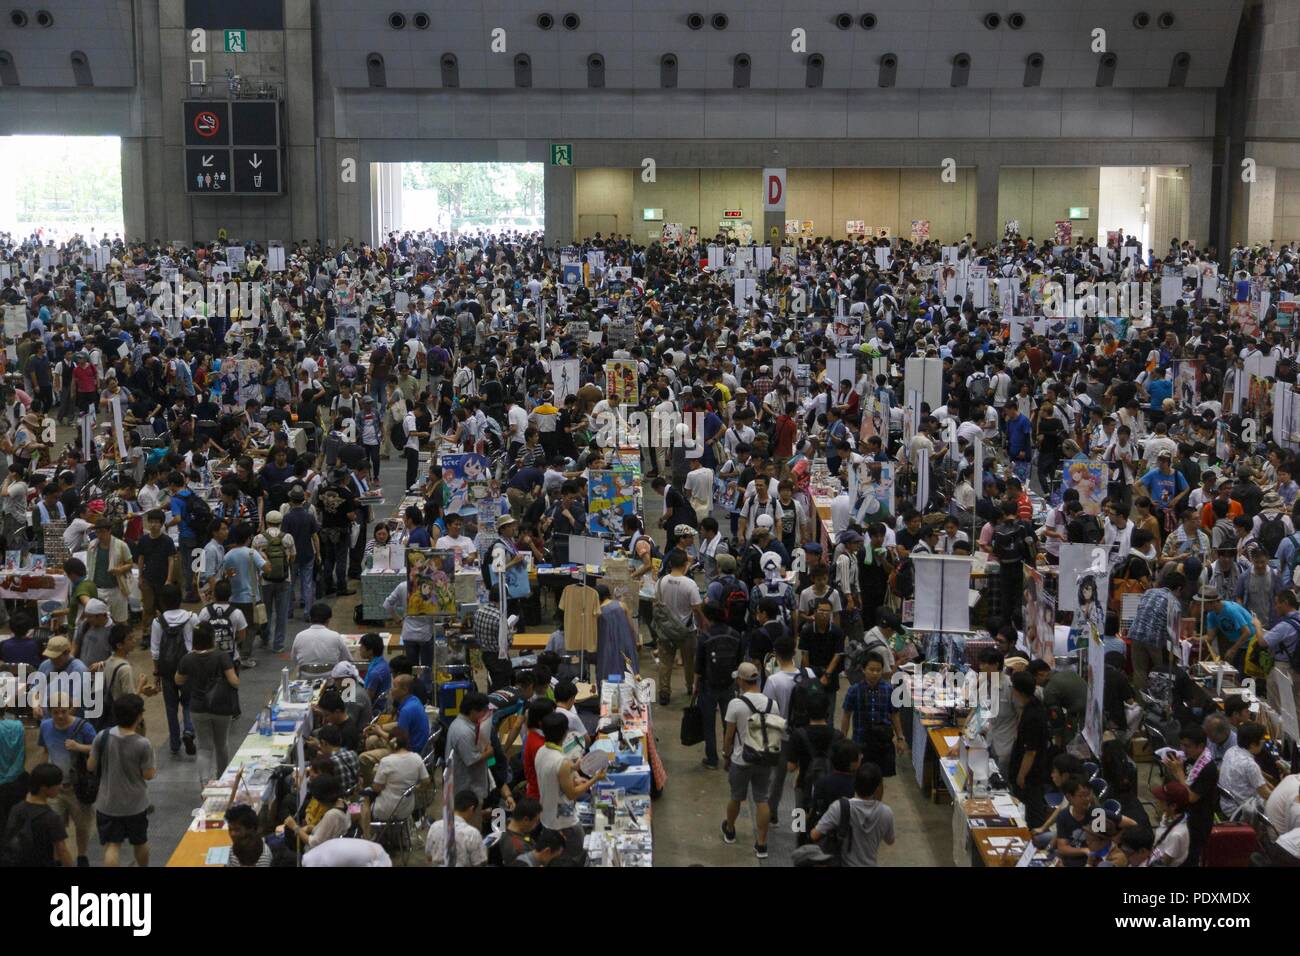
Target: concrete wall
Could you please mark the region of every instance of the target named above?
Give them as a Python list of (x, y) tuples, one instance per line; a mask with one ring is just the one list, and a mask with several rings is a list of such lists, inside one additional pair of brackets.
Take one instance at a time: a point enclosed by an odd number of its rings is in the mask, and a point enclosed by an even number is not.
[(1050, 168), (1002, 167), (1000, 174), (998, 221), (1000, 227), (1010, 220), (1019, 220), (1021, 236), (1039, 241), (1054, 235), (1056, 220), (1068, 219), (1069, 207), (1088, 207), (1091, 219), (1075, 221), (1074, 227), (1075, 234), (1095, 237), (1100, 191), (1100, 170), (1096, 167), (1074, 168)]
[(1300, 169), (1286, 169), (1280, 168), (1275, 170), (1274, 194), (1275, 198), (1273, 228), (1271, 238), (1280, 243), (1288, 243), (1294, 247), (1300, 240)]

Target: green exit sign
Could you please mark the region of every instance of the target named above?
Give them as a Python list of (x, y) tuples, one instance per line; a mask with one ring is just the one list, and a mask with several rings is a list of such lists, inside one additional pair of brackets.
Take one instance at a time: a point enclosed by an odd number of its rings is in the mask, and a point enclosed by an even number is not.
[(224, 31), (224, 48), (226, 53), (243, 53), (247, 52), (246, 30), (228, 29)]
[(551, 165), (560, 166), (573, 166), (573, 161), (572, 144), (551, 144)]
[(1085, 220), (1089, 218), (1090, 211), (1089, 207), (1070, 207), (1068, 213), (1068, 218), (1072, 220)]

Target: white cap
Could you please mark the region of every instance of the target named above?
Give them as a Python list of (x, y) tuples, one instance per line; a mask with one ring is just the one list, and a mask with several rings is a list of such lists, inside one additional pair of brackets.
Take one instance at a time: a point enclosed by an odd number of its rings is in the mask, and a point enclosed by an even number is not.
[[(769, 529), (773, 528), (774, 524), (772, 516), (768, 514), (762, 514), (757, 517), (755, 524), (757, 528)], [(772, 554), (772, 552), (767, 553)]]

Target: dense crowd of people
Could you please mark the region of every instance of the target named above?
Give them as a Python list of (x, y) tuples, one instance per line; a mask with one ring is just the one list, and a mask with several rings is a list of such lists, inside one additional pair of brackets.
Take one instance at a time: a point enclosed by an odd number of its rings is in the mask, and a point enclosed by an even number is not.
[[(372, 246), (115, 243), (45, 248), (3, 237), (0, 306), (21, 311), (21, 333), (6, 319), (3, 541), (20, 568), (55, 555), (71, 586), (42, 649), (30, 607), (11, 601), (4, 663), (104, 671), (113, 689), (113, 719), (96, 729), (56, 701), (38, 718), (45, 762), (25, 772), (10, 720), (0, 724), (0, 780), (9, 812), (41, 860), (84, 863), (92, 819), (112, 866), (124, 841), (147, 863), (147, 788), (155, 757), (138, 730), (144, 695), (162, 694), (171, 753), (202, 751), (215, 773), (225, 766), (240, 672), (286, 649), (298, 666), (342, 662), (330, 635), (331, 598), (348, 595), (372, 552), (393, 542), (458, 550), (471, 566), (501, 548), (510, 562), (567, 563), (570, 536), (586, 529), (589, 474), (610, 467), (619, 444), (641, 446), (645, 496), (663, 497), (658, 529), (631, 515), (607, 535), (629, 557), (641, 602), (634, 642), (657, 659), (660, 705), (672, 703), (675, 668), (703, 714), (704, 766), (728, 768), (723, 841), (734, 843), (742, 804), (753, 801), (754, 851), (763, 860), (788, 777), (808, 821), (795, 862), (873, 866), (896, 832), (883, 789), (908, 745), (889, 678), (906, 664), (938, 653), (902, 620), (917, 594), (913, 554), (980, 554), (1000, 572), (984, 599), (991, 645), (977, 669), (1005, 677), (1005, 707), (987, 731), (999, 770), (1065, 866), (1198, 862), (1229, 782), (1237, 803), (1274, 796), (1296, 780), (1251, 712), (1222, 715), (1167, 654), (1182, 617), (1202, 619), (1210, 653), (1254, 678), (1274, 709), (1300, 666), (1298, 441), (1273, 429), (1272, 383), (1296, 384), (1294, 326), (1285, 301), (1298, 290), (1295, 250), (1234, 247), (1224, 259), (1187, 241), (1148, 251), (1120, 233), (1103, 244), (1039, 242), (1012, 233), (996, 244), (803, 239), (759, 270), (733, 243), (714, 267), (704, 246), (597, 237), (561, 249), (532, 234), (463, 237), (403, 232)], [(582, 859), (573, 801), (592, 786), (558, 750), (575, 725), (570, 684), (555, 661), (519, 672), (493, 665), (448, 732), (458, 865), (494, 862), (555, 865)], [(347, 814), (348, 796), (368, 788), (375, 806), (421, 782), (425, 690), (411, 672), (430, 662), (431, 628), (414, 616), (403, 621), (401, 660), (367, 646), (369, 704), (392, 717), (365, 740), (352, 705), (314, 735), (308, 803), (281, 828), (324, 865), (376, 863)], [(1057, 562), (1063, 542), (1104, 548), (1110, 588), (1095, 623), (1107, 643), (1107, 751), (1080, 760), (1069, 746), (1082, 723), (1087, 689), (1075, 669), (1028, 651), (1021, 566)], [(1179, 276), (1181, 297), (1120, 317), (1080, 308), (1059, 324), (1042, 315), (1048, 283), (1159, 283)], [(421, 464), (426, 449), (484, 454), (493, 497), (507, 506), (487, 543), (465, 533), (474, 512), (453, 511), (442, 469)], [(1132, 708), (1158, 693), (1169, 699), (1172, 755), (1150, 820), (1131, 765)], [(507, 708), (524, 715), (519, 779), (487, 772), (501, 741), (478, 741), (471, 723)], [(389, 526), (364, 503), (386, 458), (405, 459), (405, 486), (422, 500)], [(1300, 806), (1291, 795), (1260, 858), (1300, 864)], [(269, 865), (277, 855), (241, 808), (229, 817), (240, 865)], [(939, 403), (908, 394), (906, 359), (940, 360)], [(1105, 463), (1101, 511), (1070, 470), (1087, 460)], [(606, 380), (607, 360), (635, 363), (635, 398)], [(510, 810), (506, 837), (484, 848), (488, 809)], [(534, 623), (550, 610), (537, 592), (508, 607)], [(229, 290), (226, 303), (174, 295), (186, 283)], [(155, 670), (136, 675), (127, 659), (137, 640), (148, 648)], [(84, 782), (109, 752), (112, 768), (92, 797)], [(474, 634), (491, 644), (498, 610), (487, 606)], [(444, 828), (431, 828), (429, 858), (447, 859)], [(1216, 745), (1203, 727), (1223, 715), (1231, 729)], [(1083, 825), (1103, 802), (1110, 817), (1104, 833)], [(286, 622), (302, 613), (312, 626), (290, 643)], [(770, 751), (752, 738), (769, 725), (783, 728)], [(828, 536), (813, 498), (831, 498)], [(741, 297), (733, 279), (748, 272), (758, 283)], [(1122, 615), (1123, 595), (1139, 595), (1134, 618)], [(78, 427), (68, 444), (48, 420)]]

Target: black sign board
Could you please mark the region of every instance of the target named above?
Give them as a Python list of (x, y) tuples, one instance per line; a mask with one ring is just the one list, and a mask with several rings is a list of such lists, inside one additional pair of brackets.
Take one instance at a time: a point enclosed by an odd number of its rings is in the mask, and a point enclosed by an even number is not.
[(185, 149), (185, 167), (187, 186), (187, 192), (195, 194), (229, 194), (232, 190), (232, 181), (229, 149), (215, 148), (210, 150), (198, 149)]
[(231, 103), (232, 115), (232, 142), (234, 146), (276, 146), (280, 143), (279, 130), (279, 103), (274, 100), (236, 100)]
[(277, 195), (283, 191), (281, 167), (281, 104), (278, 100), (251, 99), (247, 100), (188, 100), (184, 102), (186, 191), (192, 195), (216, 194), (235, 195)]
[(234, 169), (234, 193), (275, 195), (280, 192), (279, 152), (274, 149), (234, 149), (233, 153)]
[(187, 101), (184, 105), (185, 127), (185, 145), (190, 146), (224, 146), (230, 144), (230, 104), (224, 101)]
[(256, 30), (283, 30), (284, 26), (283, 0), (185, 0), (185, 24), (187, 29), (201, 28), (213, 30), (235, 29)]

